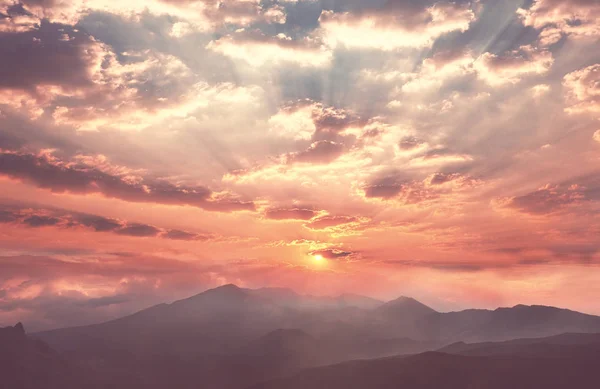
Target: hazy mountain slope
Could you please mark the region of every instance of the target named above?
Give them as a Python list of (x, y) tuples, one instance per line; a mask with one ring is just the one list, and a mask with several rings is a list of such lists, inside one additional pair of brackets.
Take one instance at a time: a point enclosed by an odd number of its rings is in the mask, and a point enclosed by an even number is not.
[[(272, 331), (283, 328), (297, 328), (345, 352), (349, 358), (364, 358), (430, 350), (457, 341), (493, 341), (519, 338), (548, 336), (566, 332), (600, 332), (600, 318), (558, 308), (520, 305), (512, 308), (501, 308), (494, 310), (467, 310), (459, 312), (439, 313), (414, 299), (402, 297), (384, 304), (368, 303), (361, 297), (344, 296), (323, 302), (312, 296), (301, 296), (288, 289), (267, 288), (254, 290), (238, 288), (234, 285), (225, 285), (170, 304), (161, 304), (126, 317), (97, 325), (44, 332), (36, 335), (59, 351), (81, 353), (92, 352), (95, 358), (115, 359), (135, 355), (146, 357), (154, 355), (166, 356), (170, 355), (186, 359), (235, 353), (241, 346)], [(372, 304), (374, 308), (361, 308), (350, 305), (349, 300), (359, 305)]]
[(466, 343), (462, 342), (458, 342), (442, 348), (436, 351), (453, 354), (476, 356), (509, 355), (550, 357), (563, 357), (569, 355), (579, 355), (580, 353), (597, 352), (600, 359), (600, 333), (566, 333), (550, 337), (518, 339), (500, 342)]
[(581, 333), (600, 332), (600, 317), (553, 307), (517, 305), (511, 308), (499, 308), (495, 310), (467, 310), (458, 312), (440, 313), (429, 315), (419, 321), (419, 327), (424, 337), (428, 339), (435, 339), (447, 341), (488, 341), (505, 340), (518, 338), (550, 336), (567, 332), (576, 332)]
[(600, 355), (600, 347), (587, 344), (577, 345), (570, 344), (556, 347), (563, 347), (570, 352), (561, 353), (558, 348), (549, 356), (532, 354), (522, 351), (497, 356), (492, 350), (490, 356), (472, 356), (433, 352), (428, 352), (412, 356), (355, 361), (323, 367), (308, 369), (290, 377), (270, 381), (252, 386), (251, 389), (300, 389), (304, 388), (321, 389), (437, 389), (441, 388), (450, 389), (491, 389), (524, 388), (531, 389), (596, 388), (600, 379), (600, 371), (597, 367)]

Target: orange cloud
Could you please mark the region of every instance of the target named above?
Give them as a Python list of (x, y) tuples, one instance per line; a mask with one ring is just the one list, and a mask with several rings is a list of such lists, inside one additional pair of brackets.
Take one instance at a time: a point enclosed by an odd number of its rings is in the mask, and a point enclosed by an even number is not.
[(600, 91), (598, 87), (600, 80), (600, 64), (596, 64), (570, 73), (564, 76), (563, 85), (567, 92), (567, 103), (569, 104), (565, 110), (569, 113), (596, 113), (600, 112)]
[(518, 13), (524, 24), (542, 30), (540, 34), (540, 44), (544, 46), (550, 45), (557, 42), (563, 35), (567, 35), (573, 38), (590, 37), (594, 37), (600, 35), (600, 6), (596, 0), (535, 0), (529, 9), (519, 9)]
[(305, 67), (322, 67), (330, 64), (332, 57), (331, 51), (317, 41), (311, 40), (307, 38), (303, 40), (294, 40), (283, 34), (272, 37), (264, 35), (258, 32), (241, 32), (222, 37), (209, 43), (206, 48), (234, 59), (241, 60), (254, 67), (267, 66), (278, 66), (288, 64), (293, 64)]
[(492, 86), (507, 84), (514, 84), (520, 81), (523, 77), (531, 75), (538, 75), (547, 73), (554, 61), (551, 52), (536, 49), (530, 46), (523, 46), (516, 50), (501, 56), (489, 53), (485, 53), (478, 58), (474, 63), (474, 67), (477, 72), (479, 77)]
[(403, 48), (413, 48), (430, 47), (437, 38), (452, 31), (466, 31), (471, 23), (475, 18), (475, 14), (469, 5), (458, 5), (454, 3), (439, 2), (430, 7), (425, 7), (418, 9), (408, 7), (396, 9), (391, 4), (389, 9), (384, 9), (371, 12), (367, 11), (360, 13), (336, 13), (332, 11), (323, 11), (319, 19), (324, 38), (327, 43), (334, 47), (340, 45), (352, 48), (392, 50)]

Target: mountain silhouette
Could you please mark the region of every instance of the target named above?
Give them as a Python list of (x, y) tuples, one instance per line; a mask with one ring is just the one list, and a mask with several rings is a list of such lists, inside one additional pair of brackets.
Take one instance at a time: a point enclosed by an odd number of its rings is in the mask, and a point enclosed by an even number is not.
[(0, 388), (13, 389), (75, 389), (84, 387), (89, 388), (102, 388), (102, 379), (83, 367), (69, 361), (41, 341), (29, 338), (25, 332), (24, 327), (20, 322), (13, 327), (0, 328)]
[(426, 317), (418, 323), (424, 337), (435, 340), (454, 341), (460, 340), (478, 342), (492, 340), (505, 340), (517, 338), (549, 336), (566, 332), (579, 332), (583, 333), (600, 332), (600, 317), (585, 314), (565, 309), (545, 306), (534, 306), (518, 305), (511, 308), (499, 308), (495, 310), (467, 310), (458, 312), (438, 313)]
[[(199, 384), (220, 389), (240, 389), (272, 379), (281, 379), (305, 369), (356, 359), (396, 358), (400, 365), (425, 358), (434, 358), (433, 363), (457, 364), (457, 369), (464, 369), (452, 358), (460, 354), (447, 350), (424, 357), (413, 354), (437, 350), (448, 345), (501, 341), (519, 338), (536, 338), (569, 332), (580, 333), (600, 332), (600, 318), (559, 308), (521, 305), (493, 310), (468, 310), (448, 313), (438, 312), (410, 297), (403, 297), (384, 303), (360, 296), (321, 297), (300, 295), (289, 289), (280, 288), (247, 289), (229, 284), (168, 304), (160, 304), (119, 319), (95, 325), (60, 329), (33, 334), (67, 359), (100, 373), (116, 388), (155, 389), (167, 387), (196, 389)], [(521, 346), (537, 358), (538, 349), (545, 347), (552, 352), (563, 345), (527, 345)], [(495, 346), (495, 350), (513, 350), (515, 346)], [(484, 371), (494, 365), (478, 361)], [(480, 358), (465, 352), (460, 358)], [(496, 358), (502, 355), (484, 355)]]

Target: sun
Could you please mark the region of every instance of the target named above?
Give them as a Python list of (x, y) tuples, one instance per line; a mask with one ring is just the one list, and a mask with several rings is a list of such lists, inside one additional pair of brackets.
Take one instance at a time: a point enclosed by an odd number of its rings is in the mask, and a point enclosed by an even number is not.
[(319, 262), (323, 260), (324, 259), (322, 255), (318, 254), (316, 255), (314, 255), (314, 260), (317, 262)]

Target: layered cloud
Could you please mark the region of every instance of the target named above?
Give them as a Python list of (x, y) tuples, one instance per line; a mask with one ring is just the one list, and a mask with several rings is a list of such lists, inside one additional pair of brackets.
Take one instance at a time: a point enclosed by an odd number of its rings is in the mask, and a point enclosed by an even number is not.
[(397, 1), (392, 1), (382, 8), (372, 9), (366, 9), (356, 13), (344, 12), (323, 11), (319, 19), (325, 40), (332, 46), (341, 45), (352, 48), (391, 50), (403, 48), (418, 48), (431, 46), (438, 37), (451, 32), (468, 30), (469, 25), (475, 18), (475, 13), (469, 4), (460, 4), (448, 2), (439, 2), (434, 4)]
[(29, 183), (35, 186), (58, 193), (91, 194), (100, 194), (107, 197), (132, 202), (152, 203), (170, 205), (187, 205), (210, 210), (220, 211), (253, 210), (255, 204), (214, 193), (208, 188), (201, 186), (177, 185), (163, 179), (158, 179), (139, 176), (126, 169), (119, 174), (115, 172), (107, 172), (105, 168), (93, 165), (94, 160), (81, 162), (64, 161), (46, 153), (34, 154), (22, 152), (2, 151), (0, 155), (0, 174)]
[(596, 113), (600, 112), (600, 64), (597, 64), (572, 72), (564, 76), (563, 85), (567, 91), (566, 95), (568, 106), (565, 110), (570, 113)]
[(166, 229), (146, 224), (131, 222), (94, 215), (68, 211), (60, 209), (42, 209), (34, 207), (20, 207), (16, 205), (2, 205), (0, 209), (0, 223), (9, 223), (15, 225), (35, 228), (48, 227), (67, 229), (88, 229), (96, 232), (111, 233), (133, 237), (162, 238), (174, 240), (193, 241), (202, 241), (216, 238), (210, 234), (204, 234), (172, 229)]
[(365, 197), (369, 199), (391, 200), (399, 202), (407, 205), (425, 203), (438, 200), (444, 196), (458, 195), (481, 184), (480, 180), (457, 173), (448, 174), (442, 173), (436, 173), (429, 176), (422, 181), (405, 178), (400, 174), (394, 174), (376, 178), (365, 184), (362, 188)]
[(477, 71), (479, 76), (486, 82), (493, 86), (505, 84), (513, 84), (520, 81), (522, 77), (529, 75), (538, 75), (547, 73), (554, 61), (551, 52), (537, 49), (530, 46), (523, 46), (516, 50), (499, 56), (491, 53), (485, 53), (475, 61), (474, 66)]
[(250, 65), (256, 67), (266, 65), (274, 66), (290, 64), (306, 67), (321, 67), (329, 65), (332, 59), (332, 54), (330, 50), (319, 42), (308, 38), (297, 40), (291, 38), (282, 33), (272, 36), (268, 36), (256, 31), (252, 32), (242, 31), (213, 40), (207, 45), (208, 49), (236, 60), (241, 60)]
[(595, 0), (535, 0), (529, 9), (519, 9), (518, 12), (522, 19), (524, 24), (538, 29), (542, 29), (540, 43), (543, 45), (549, 45), (557, 42), (564, 34), (573, 38), (590, 37), (594, 37), (600, 35), (600, 5)]
[[(29, 15), (38, 19), (45, 19), (52, 22), (74, 25), (88, 14), (95, 12), (108, 12), (132, 18), (137, 17), (145, 12), (149, 12), (156, 15), (168, 15), (184, 21), (196, 31), (203, 32), (211, 31), (227, 25), (247, 26), (259, 22), (280, 24), (285, 23), (286, 15), (284, 8), (277, 5), (265, 6), (258, 0), (196, 0), (182, 1), (160, 0), (142, 1), (136, 0), (125, 3), (112, 0), (104, 0), (84, 1), (80, 0), (68, 1), (36, 1), (24, 0), (17, 2), (4, 0), (0, 5), (14, 13)], [(10, 22), (15, 24), (19, 20)]]

